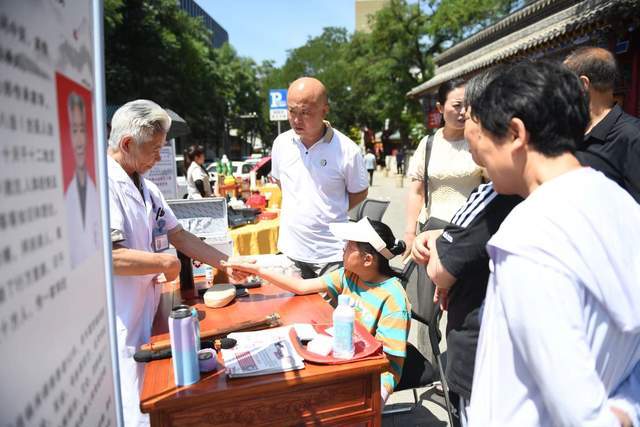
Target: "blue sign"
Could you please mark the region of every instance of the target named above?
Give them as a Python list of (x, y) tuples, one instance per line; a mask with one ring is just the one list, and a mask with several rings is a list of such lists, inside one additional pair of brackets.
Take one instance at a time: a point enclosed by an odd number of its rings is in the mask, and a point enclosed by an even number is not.
[(282, 121), (287, 120), (287, 89), (272, 89), (269, 91), (270, 117), (270, 121)]
[(279, 109), (287, 109), (287, 89), (270, 89), (269, 94), (270, 110)]

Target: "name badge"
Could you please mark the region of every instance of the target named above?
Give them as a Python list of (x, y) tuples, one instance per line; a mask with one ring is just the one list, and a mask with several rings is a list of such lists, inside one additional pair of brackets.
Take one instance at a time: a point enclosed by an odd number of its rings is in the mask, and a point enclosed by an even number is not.
[(165, 222), (162, 218), (157, 223), (157, 227), (154, 228), (152, 233), (153, 241), (153, 246), (154, 252), (161, 252), (167, 250), (169, 247), (168, 233), (164, 230)]

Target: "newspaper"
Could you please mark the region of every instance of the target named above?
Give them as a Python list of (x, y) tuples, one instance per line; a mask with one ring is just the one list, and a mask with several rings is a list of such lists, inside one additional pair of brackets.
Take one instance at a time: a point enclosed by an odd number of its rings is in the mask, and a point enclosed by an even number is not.
[(289, 337), (290, 326), (282, 327), (258, 331), (232, 333), (227, 336), (237, 340), (237, 344), (231, 349), (221, 349), (227, 375), (232, 378), (254, 376), (304, 369), (304, 360), (295, 350)]

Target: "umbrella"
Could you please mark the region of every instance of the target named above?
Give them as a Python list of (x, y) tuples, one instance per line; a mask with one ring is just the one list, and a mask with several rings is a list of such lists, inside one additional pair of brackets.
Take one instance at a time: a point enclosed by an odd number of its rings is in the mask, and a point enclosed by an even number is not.
[(272, 157), (268, 156), (259, 160), (254, 167), (250, 170), (255, 172), (258, 179), (263, 176), (267, 176), (270, 173), (271, 169), (271, 158)]
[(165, 109), (172, 121), (171, 126), (167, 135), (166, 139), (168, 140), (189, 134), (190, 130), (185, 120), (176, 113), (169, 109)]

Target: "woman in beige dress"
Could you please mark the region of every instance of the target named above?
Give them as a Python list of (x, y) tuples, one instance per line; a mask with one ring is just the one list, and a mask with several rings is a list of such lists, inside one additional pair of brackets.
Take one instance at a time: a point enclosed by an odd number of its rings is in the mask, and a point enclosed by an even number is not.
[[(482, 170), (472, 159), (467, 142), (464, 138), (464, 111), (463, 102), (465, 81), (461, 80), (452, 80), (441, 85), (438, 92), (438, 100), (436, 107), (443, 117), (444, 126), (437, 130), (432, 139), (432, 145), (427, 168), (429, 176), (425, 177), (425, 154), (429, 136), (422, 139), (413, 157), (407, 174), (410, 180), (407, 199), (405, 241), (410, 249), (416, 234), (417, 223), (424, 224), (430, 218), (436, 218), (449, 222), (460, 206), (464, 204), (469, 195), (482, 181)], [(427, 179), (427, 193), (425, 198), (425, 179)]]

